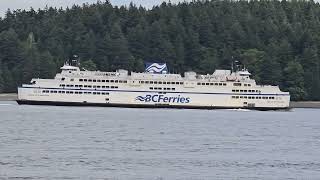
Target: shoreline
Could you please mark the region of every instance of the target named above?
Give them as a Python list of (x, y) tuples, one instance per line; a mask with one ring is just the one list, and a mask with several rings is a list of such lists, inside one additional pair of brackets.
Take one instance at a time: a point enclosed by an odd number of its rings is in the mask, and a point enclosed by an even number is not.
[[(290, 104), (290, 108), (319, 108), (320, 110), (320, 101), (291, 101)], [(5, 94), (0, 94), (0, 101), (16, 101), (17, 99), (17, 94), (15, 93), (7, 93)]]

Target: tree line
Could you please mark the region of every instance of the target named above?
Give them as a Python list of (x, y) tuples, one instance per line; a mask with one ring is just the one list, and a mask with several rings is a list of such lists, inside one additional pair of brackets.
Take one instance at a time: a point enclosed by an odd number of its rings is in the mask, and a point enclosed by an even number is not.
[(51, 8), (7, 11), (5, 17), (0, 19), (0, 92), (16, 92), (18, 86), (22, 83), (29, 82), (33, 77), (48, 78), (53, 78), (65, 60), (76, 54), (81, 58), (82, 65), (90, 70), (97, 69), (104, 71), (116, 70), (122, 68), (134, 71), (143, 71), (145, 61), (167, 62), (171, 72), (181, 73), (190, 70), (200, 73), (211, 73), (218, 68), (230, 69), (231, 62), (235, 60), (239, 61), (247, 67), (259, 84), (266, 84), (279, 85), (281, 89), (290, 92), (293, 100), (320, 100), (320, 61), (319, 57), (320, 39), (320, 4), (313, 1), (293, 0), (289, 1), (263, 0), (241, 1), (223, 0), (205, 1), (182, 2), (178, 4), (164, 3), (149, 10), (132, 4), (127, 7), (119, 7), (111, 5), (108, 1), (86, 4), (65, 9)]

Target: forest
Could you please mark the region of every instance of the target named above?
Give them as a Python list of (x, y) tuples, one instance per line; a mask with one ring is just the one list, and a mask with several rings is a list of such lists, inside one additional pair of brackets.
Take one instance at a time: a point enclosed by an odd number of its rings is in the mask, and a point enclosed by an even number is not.
[(85, 4), (64, 9), (48, 7), (41, 9), (7, 11), (4, 17), (0, 18), (0, 92), (16, 92), (19, 85), (29, 82), (32, 78), (53, 78), (65, 61), (76, 54), (80, 57), (82, 66), (90, 70), (112, 71), (121, 68), (133, 71), (144, 71), (144, 62), (167, 62), (170, 72), (180, 73), (191, 70), (201, 73), (213, 73), (215, 69), (230, 69), (232, 61), (238, 61), (245, 65), (259, 84), (279, 85), (282, 90), (291, 92), (291, 100), (320, 100), (320, 4), (313, 1), (297, 1), (255, 0), (249, 1), (213, 0), (211, 1), (200, 1), (184, 2), (177, 4), (163, 3), (150, 9), (133, 5), (119, 7), (114, 6), (108, 1), (99, 1), (94, 4)]

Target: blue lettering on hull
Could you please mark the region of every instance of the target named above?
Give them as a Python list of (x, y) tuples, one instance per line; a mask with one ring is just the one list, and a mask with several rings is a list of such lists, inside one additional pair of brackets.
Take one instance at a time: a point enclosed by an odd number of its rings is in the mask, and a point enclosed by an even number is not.
[(183, 97), (179, 95), (174, 97), (169, 97), (162, 95), (147, 95), (143, 96), (137, 96), (135, 100), (137, 101), (146, 102), (163, 103), (178, 103), (185, 104), (190, 103), (191, 100), (190, 97)]

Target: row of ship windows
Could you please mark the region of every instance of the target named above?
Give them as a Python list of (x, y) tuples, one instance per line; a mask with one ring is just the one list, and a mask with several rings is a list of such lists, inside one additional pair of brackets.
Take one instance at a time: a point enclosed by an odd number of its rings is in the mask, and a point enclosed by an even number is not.
[(58, 94), (56, 93), (63, 94), (86, 94), (101, 95), (109, 95), (109, 93), (107, 92), (91, 92), (83, 91), (85, 92), (79, 91), (63, 91), (49, 90), (51, 91), (47, 90), (43, 90), (42, 93), (51, 93)]
[(269, 97), (254, 96), (232, 96), (232, 99), (274, 99), (276, 98), (271, 96)]
[[(242, 84), (243, 83), (233, 83), (234, 86), (241, 86)], [(248, 84), (244, 83), (243, 85), (246, 86), (251, 86), (251, 84)]]
[(168, 88), (164, 87), (166, 88), (158, 87), (149, 87), (150, 90), (170, 90), (175, 91), (175, 88)]
[(127, 83), (127, 81), (125, 80), (106, 80), (102, 79), (104, 80), (96, 79), (98, 80), (94, 79), (79, 79), (80, 82), (103, 82), (118, 83)]
[(257, 92), (261, 93), (261, 91), (259, 90), (241, 90), (235, 89), (237, 90), (233, 89), (232, 92)]
[(144, 84), (170, 84), (183, 85), (183, 82), (169, 82), (155, 81), (139, 81), (139, 83)]
[(215, 86), (225, 86), (228, 84), (224, 83), (197, 83), (197, 85), (206, 85), (209, 86), (207, 85), (212, 86), (214, 85)]
[(68, 85), (62, 84), (60, 84), (60, 87), (71, 87), (86, 88), (105, 88), (118, 89), (118, 86), (106, 86), (92, 85), (72, 85), (66, 84)]

